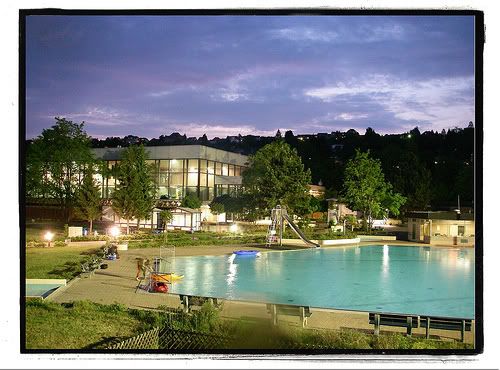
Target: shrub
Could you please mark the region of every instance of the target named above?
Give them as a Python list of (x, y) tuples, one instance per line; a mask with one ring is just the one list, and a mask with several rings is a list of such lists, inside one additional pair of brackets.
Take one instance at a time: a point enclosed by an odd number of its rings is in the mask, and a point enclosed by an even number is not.
[(391, 334), (387, 335), (373, 336), (372, 348), (376, 349), (410, 349), (412, 344), (411, 339), (404, 336), (400, 334)]

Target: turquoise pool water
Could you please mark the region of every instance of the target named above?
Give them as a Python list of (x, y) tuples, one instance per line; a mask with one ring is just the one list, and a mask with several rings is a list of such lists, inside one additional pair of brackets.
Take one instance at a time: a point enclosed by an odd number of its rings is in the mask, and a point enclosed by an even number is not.
[(317, 307), (367, 311), (404, 313), (425, 315), (474, 318), (474, 250), (470, 249), (372, 245), (360, 247), (336, 248), (262, 253), (260, 257), (237, 256), (233, 255), (217, 256), (177, 257), (172, 264), (173, 272), (184, 275), (184, 279), (174, 285), (170, 291), (175, 293), (215, 297), (227, 299), (302, 305)]
[(41, 297), (45, 298), (62, 285), (60, 284), (28, 284), (27, 282), (26, 287), (26, 296), (29, 297)]

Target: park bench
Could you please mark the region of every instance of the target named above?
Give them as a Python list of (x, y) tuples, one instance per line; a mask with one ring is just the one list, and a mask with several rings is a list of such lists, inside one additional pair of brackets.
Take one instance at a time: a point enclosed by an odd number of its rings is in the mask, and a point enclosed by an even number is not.
[(379, 335), (381, 326), (385, 326), (406, 327), (408, 336), (412, 336), (412, 328), (419, 328), (419, 316), (405, 315), (398, 314), (378, 313), (369, 313), (369, 323), (374, 325), (374, 335)]
[(189, 295), (179, 295), (180, 300), (183, 306), (183, 311), (186, 313), (191, 312), (192, 307), (201, 307), (204, 303), (208, 302), (214, 306), (216, 308), (220, 306), (220, 303), (217, 298), (208, 297), (204, 297)]
[(425, 327), (426, 331), (426, 338), (429, 338), (430, 334), (430, 329), (437, 329), (455, 331), (461, 331), (461, 341), (464, 343), (465, 331), (471, 331), (472, 325), (472, 320), (470, 319), (451, 318), (441, 317), (437, 317), (422, 316), (420, 319), (420, 326)]
[(306, 306), (289, 305), (273, 304), (267, 304), (267, 310), (271, 315), (272, 320), (274, 325), (278, 325), (278, 315), (299, 316), (303, 328), (307, 325), (307, 318), (311, 316), (312, 314), (310, 310), (310, 307)]

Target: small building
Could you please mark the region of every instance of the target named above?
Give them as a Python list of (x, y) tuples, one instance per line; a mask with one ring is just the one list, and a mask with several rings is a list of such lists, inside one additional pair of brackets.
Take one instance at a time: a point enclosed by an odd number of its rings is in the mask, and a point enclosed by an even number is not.
[(407, 214), (408, 220), (408, 240), (420, 243), (456, 246), (474, 246), (475, 242), (475, 221), (473, 213), (447, 212), (440, 211), (438, 212), (423, 211), (421, 212), (410, 212)]
[(172, 221), (167, 225), (167, 229), (173, 229), (189, 231), (199, 231), (201, 228), (201, 217), (202, 213), (200, 210), (184, 207), (178, 207), (172, 210)]
[(334, 223), (338, 223), (340, 219), (348, 215), (353, 215), (357, 218), (359, 213), (348, 208), (346, 204), (340, 201), (336, 198), (327, 198), (328, 205), (328, 209), (327, 222), (333, 221)]
[(312, 185), (308, 185), (310, 195), (316, 198), (320, 198), (324, 196), (326, 190), (325, 186), (321, 185), (321, 183), (317, 185), (310, 184)]

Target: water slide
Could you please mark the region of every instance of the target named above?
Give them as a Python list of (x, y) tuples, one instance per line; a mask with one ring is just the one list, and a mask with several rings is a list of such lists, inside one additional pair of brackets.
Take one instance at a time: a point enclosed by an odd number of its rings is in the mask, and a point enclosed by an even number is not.
[(297, 226), (289, 217), (286, 213), (283, 213), (283, 218), (287, 221), (290, 226), (299, 237), (299, 238), (307, 244), (311, 245), (317, 248), (321, 247), (320, 246), (320, 245), (309, 240), (304, 234)]

